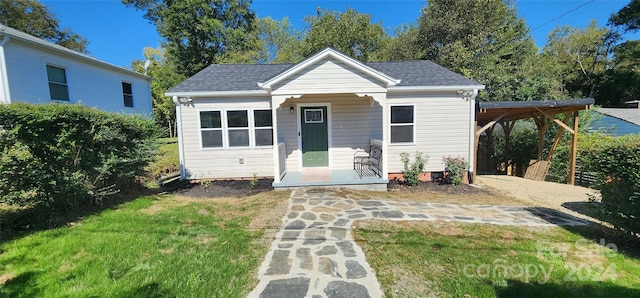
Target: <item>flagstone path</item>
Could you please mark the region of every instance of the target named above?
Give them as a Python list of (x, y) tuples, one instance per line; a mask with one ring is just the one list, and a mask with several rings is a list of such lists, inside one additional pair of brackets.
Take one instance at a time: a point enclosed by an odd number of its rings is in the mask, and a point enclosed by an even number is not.
[(351, 226), (354, 220), (374, 219), (389, 220), (429, 220), (458, 221), (472, 223), (487, 223), (501, 225), (551, 226), (560, 225), (586, 225), (586, 221), (549, 208), (501, 206), (489, 205), (460, 205), (452, 204), (397, 202), (378, 200), (355, 200), (336, 197), (334, 191), (329, 189), (299, 189), (292, 192), (288, 214), (283, 219), (283, 229), (277, 233), (269, 251), (258, 272), (259, 284), (248, 296), (265, 298), (282, 297), (309, 297), (313, 298), (354, 297), (381, 297), (383, 294), (374, 272), (368, 263), (361, 248), (355, 243), (351, 234)]

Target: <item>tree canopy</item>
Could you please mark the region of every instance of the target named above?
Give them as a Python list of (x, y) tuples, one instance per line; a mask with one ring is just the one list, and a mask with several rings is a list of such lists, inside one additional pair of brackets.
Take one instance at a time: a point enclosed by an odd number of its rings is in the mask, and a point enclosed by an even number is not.
[(418, 22), (417, 36), (414, 40), (413, 50), (418, 58), (431, 60), (486, 85), (486, 91), (481, 94), (481, 99), (494, 101), (507, 100), (524, 100), (532, 97), (543, 98), (551, 96), (542, 90), (542, 94), (518, 94), (526, 81), (530, 80), (531, 68), (537, 66), (530, 61), (535, 58), (537, 50), (524, 20), (518, 16), (513, 2), (500, 0), (473, 0), (463, 1), (441, 0), (431, 0), (423, 10)]
[(302, 42), (302, 56), (306, 57), (321, 50), (326, 47), (331, 47), (348, 55), (362, 61), (366, 61), (381, 60), (375, 55), (383, 47), (385, 39), (389, 37), (382, 26), (381, 22), (373, 23), (370, 15), (358, 12), (353, 9), (349, 8), (344, 12), (326, 10), (318, 8), (316, 15), (304, 17), (304, 20), (308, 27)]
[(629, 4), (624, 7), (619, 11), (615, 14), (610, 17), (609, 23), (615, 26), (621, 26), (627, 30), (636, 31), (640, 28), (640, 0), (631, 0)]
[(2, 0), (0, 3), (0, 23), (24, 32), (34, 36), (82, 53), (88, 53), (87, 48), (88, 43), (87, 39), (78, 34), (73, 32), (70, 28), (61, 28), (57, 17), (46, 6), (35, 0)]
[(161, 0), (122, 0), (125, 5), (145, 11), (144, 17), (155, 25), (159, 34), (164, 38), (163, 45), (168, 61), (183, 75), (190, 76), (201, 70), (212, 63), (231, 60), (239, 62), (250, 62), (256, 58), (259, 47), (257, 36), (256, 18), (254, 12), (249, 8), (251, 0), (199, 0), (183, 1)]

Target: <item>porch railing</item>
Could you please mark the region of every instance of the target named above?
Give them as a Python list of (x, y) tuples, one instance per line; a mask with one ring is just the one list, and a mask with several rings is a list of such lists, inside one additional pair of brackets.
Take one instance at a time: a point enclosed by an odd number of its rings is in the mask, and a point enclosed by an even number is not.
[(279, 165), (279, 171), (280, 179), (282, 179), (286, 173), (286, 146), (284, 142), (280, 142), (279, 144), (278, 142)]

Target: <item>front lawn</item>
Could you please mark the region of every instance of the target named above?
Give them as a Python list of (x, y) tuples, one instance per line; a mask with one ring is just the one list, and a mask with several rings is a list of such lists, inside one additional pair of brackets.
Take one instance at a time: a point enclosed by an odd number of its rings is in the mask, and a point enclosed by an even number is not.
[(288, 193), (271, 191), (243, 198), (201, 199), (179, 196), (143, 197), (78, 221), (65, 227), (38, 232), (0, 244), (0, 296), (15, 297), (243, 297), (257, 284), (257, 270), (267, 251), (272, 236), (280, 227), (280, 220), (286, 210)]
[[(355, 239), (363, 249), (368, 261), (374, 269), (387, 297), (607, 297), (640, 297), (640, 260), (633, 253), (623, 252), (626, 243), (617, 243), (613, 240), (592, 235), (603, 232), (600, 228), (580, 227), (569, 228), (574, 232), (558, 227), (539, 228), (439, 222), (396, 222), (366, 221), (357, 223), (354, 231)], [(597, 244), (602, 242), (607, 248)]]

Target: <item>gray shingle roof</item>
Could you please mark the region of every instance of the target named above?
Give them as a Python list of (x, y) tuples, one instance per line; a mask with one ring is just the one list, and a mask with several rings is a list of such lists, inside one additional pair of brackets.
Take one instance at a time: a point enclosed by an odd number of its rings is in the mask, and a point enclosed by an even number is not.
[[(167, 92), (195, 92), (218, 91), (238, 91), (261, 90), (257, 83), (266, 81), (290, 68), (296, 64), (212, 64)], [(403, 61), (401, 62), (381, 62), (365, 63), (366, 65), (397, 79), (401, 79), (401, 83), (395, 86), (437, 86), (480, 85), (479, 83), (464, 77), (430, 61)]]

